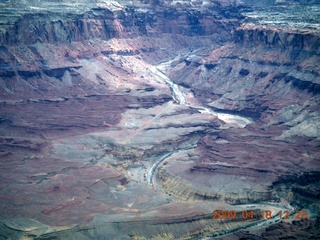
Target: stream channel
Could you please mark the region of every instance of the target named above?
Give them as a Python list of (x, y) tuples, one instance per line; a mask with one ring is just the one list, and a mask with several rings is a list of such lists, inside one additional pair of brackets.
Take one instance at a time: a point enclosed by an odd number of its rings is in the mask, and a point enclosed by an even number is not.
[[(215, 116), (221, 120), (226, 124), (234, 127), (243, 128), (254, 121), (250, 118), (248, 118), (237, 115), (224, 113), (219, 113), (212, 110), (206, 107), (197, 105), (192, 105), (191, 103), (187, 102), (186, 97), (184, 92), (180, 90), (179, 85), (176, 84), (164, 73), (166, 68), (170, 66), (170, 63), (177, 59), (173, 59), (173, 60), (160, 64), (156, 66), (152, 66), (148, 68), (149, 73), (157, 80), (167, 85), (170, 89), (174, 101), (181, 105), (187, 106), (191, 108), (197, 109), (200, 113), (205, 114), (210, 114)], [(147, 170), (146, 174), (147, 184), (156, 189), (155, 183), (153, 181), (154, 176), (157, 171), (157, 167), (164, 161), (174, 153), (194, 148), (197, 146), (189, 146), (191, 147), (181, 148), (159, 156)], [(271, 219), (265, 219), (259, 220), (241, 229), (241, 230), (248, 229), (255, 229), (265, 227), (280, 221), (281, 220), (279, 214), (275, 214)], [(261, 209), (267, 209), (271, 207), (275, 210), (275, 212), (287, 210), (294, 211), (294, 209), (288, 204), (285, 206), (277, 204), (263, 203), (255, 204), (255, 205)], [(244, 204), (240, 206), (245, 209), (254, 205), (254, 204)], [(228, 234), (234, 231), (232, 231), (225, 233)]]

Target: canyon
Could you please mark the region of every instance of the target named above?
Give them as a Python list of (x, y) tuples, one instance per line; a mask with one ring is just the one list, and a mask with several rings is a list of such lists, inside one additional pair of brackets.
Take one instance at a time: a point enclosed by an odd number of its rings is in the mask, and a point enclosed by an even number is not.
[[(19, 1), (0, 1), (0, 162), (0, 239), (268, 239), (316, 239), (320, 237), (319, 197), (320, 181), (319, 167), (320, 115), (320, 40), (319, 1), (238, 1), (220, 0), (186, 1), (153, 0), (41, 1), (31, 0)], [(213, 210), (235, 210), (238, 219), (213, 219)], [(256, 218), (243, 219), (243, 211), (254, 211)], [(272, 219), (265, 219), (258, 215), (265, 210), (271, 211)], [(296, 217), (300, 210), (306, 210), (308, 218)], [(288, 219), (280, 218), (279, 211), (290, 212)]]

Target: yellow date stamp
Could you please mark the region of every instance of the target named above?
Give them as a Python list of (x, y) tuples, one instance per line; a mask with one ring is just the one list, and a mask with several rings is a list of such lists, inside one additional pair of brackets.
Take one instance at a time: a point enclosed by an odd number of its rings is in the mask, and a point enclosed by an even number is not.
[(309, 218), (306, 210), (298, 210), (294, 212), (290, 212), (289, 210), (281, 210), (274, 214), (271, 210), (263, 210), (259, 211), (247, 210), (243, 210), (242, 212), (238, 212), (234, 210), (215, 210), (211, 213), (213, 214), (212, 219), (241, 219), (245, 220), (250, 219), (266, 219), (268, 220), (278, 215), (280, 219), (296, 219), (300, 220)]

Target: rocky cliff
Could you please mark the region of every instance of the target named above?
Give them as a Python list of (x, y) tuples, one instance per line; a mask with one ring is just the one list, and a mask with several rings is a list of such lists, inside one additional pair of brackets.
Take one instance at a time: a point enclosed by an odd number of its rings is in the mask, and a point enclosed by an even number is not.
[[(98, 4), (90, 9), (78, 13), (68, 9), (62, 12), (56, 10), (54, 6), (48, 5), (48, 14), (38, 10), (34, 11), (32, 7), (25, 13), (26, 10), (21, 7), (14, 17), (17, 18), (15, 22), (11, 24), (6, 23), (1, 30), (0, 41), (1, 44), (34, 44), (38, 42), (43, 43), (68, 43), (78, 41), (84, 41), (97, 38), (105, 40), (113, 38), (133, 38), (139, 36), (151, 36), (164, 33), (188, 35), (211, 35), (215, 33), (225, 41), (233, 27), (238, 23), (237, 19), (241, 17), (235, 6), (227, 6), (216, 9), (213, 8), (212, 4), (204, 8), (191, 7), (187, 10), (173, 6), (164, 5), (155, 7), (148, 4), (143, 5), (139, 8), (130, 5), (126, 6), (117, 5), (113, 8), (106, 6), (104, 7)], [(4, 16), (3, 22), (11, 20), (13, 16)], [(10, 11), (10, 7), (5, 5), (7, 11)]]
[(245, 24), (238, 28), (234, 32), (234, 42), (242, 44), (253, 44), (258, 45), (260, 44), (266, 47), (283, 49), (301, 51), (308, 51), (315, 54), (319, 53), (319, 32), (315, 30), (309, 29), (302, 31), (295, 29), (290, 30), (286, 29), (280, 29), (269, 27), (258, 26), (247, 24)]

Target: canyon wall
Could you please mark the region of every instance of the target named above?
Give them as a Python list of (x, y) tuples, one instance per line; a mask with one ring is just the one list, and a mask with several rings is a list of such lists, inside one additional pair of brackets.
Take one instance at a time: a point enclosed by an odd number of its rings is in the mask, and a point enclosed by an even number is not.
[[(129, 6), (120, 8), (114, 11), (104, 8), (97, 7), (81, 14), (59, 13), (54, 12), (50, 14), (38, 13), (31, 12), (27, 14), (21, 13), (17, 21), (10, 25), (5, 26), (0, 33), (0, 44), (4, 45), (13, 44), (34, 44), (38, 42), (43, 43), (68, 43), (76, 41), (84, 41), (97, 38), (107, 40), (114, 38), (133, 38), (139, 36), (150, 36), (167, 33), (171, 34), (194, 35), (196, 36), (218, 34), (223, 42), (228, 39), (231, 29), (238, 23), (237, 18), (241, 16), (236, 12), (236, 8), (229, 6), (218, 10), (212, 9), (199, 9), (191, 8), (186, 11), (180, 8), (165, 6), (153, 8), (147, 5), (143, 11)], [(234, 15), (229, 13), (234, 11)], [(218, 18), (213, 15), (219, 15)]]

